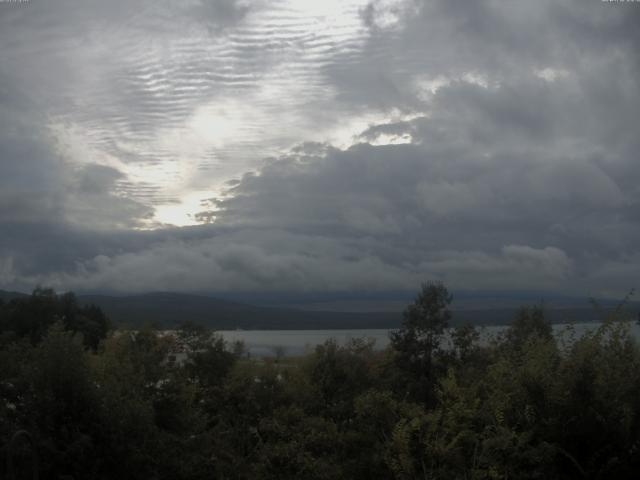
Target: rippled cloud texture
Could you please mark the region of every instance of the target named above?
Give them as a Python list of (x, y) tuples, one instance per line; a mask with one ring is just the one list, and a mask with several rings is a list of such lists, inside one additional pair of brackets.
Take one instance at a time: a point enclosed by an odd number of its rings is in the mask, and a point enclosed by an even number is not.
[(541, 291), (619, 295), (637, 285), (640, 268), (640, 4), (587, 1), (394, 0), (354, 1), (111, 1), (35, 1), (0, 4), (0, 288), (31, 289), (37, 282), (63, 289), (135, 292), (157, 290), (208, 292), (237, 291), (305, 291), (338, 292), (414, 290), (422, 280), (443, 280), (455, 289)]

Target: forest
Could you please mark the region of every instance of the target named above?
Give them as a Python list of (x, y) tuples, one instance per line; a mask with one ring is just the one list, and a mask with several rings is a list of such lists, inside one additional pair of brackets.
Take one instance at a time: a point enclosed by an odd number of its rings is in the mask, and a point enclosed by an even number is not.
[[(427, 282), (404, 312), (401, 328), (391, 333), (391, 346), (380, 352), (365, 338), (342, 345), (329, 340), (304, 357), (248, 358), (242, 344), (227, 345), (213, 330), (185, 322), (173, 337), (149, 327), (126, 331), (115, 330), (99, 307), (80, 305), (73, 293), (58, 295), (50, 289), (36, 289), (31, 296), (0, 303), (0, 470), (5, 478), (84, 479), (410, 479), (635, 479), (640, 468), (640, 350), (623, 307), (606, 311), (598, 327), (578, 337), (569, 326), (562, 335), (554, 335), (542, 306), (523, 306), (504, 333), (484, 342), (471, 324), (450, 329), (452, 296), (443, 284)], [(172, 361), (179, 349), (187, 353), (185, 361)]]

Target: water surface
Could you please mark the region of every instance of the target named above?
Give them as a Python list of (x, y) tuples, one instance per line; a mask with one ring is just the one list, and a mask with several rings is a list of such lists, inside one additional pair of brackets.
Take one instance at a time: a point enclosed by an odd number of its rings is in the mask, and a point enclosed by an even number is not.
[[(387, 329), (353, 329), (349, 330), (236, 330), (218, 331), (227, 342), (243, 341), (248, 352), (254, 356), (275, 356), (278, 351), (288, 356), (301, 355), (312, 352), (317, 346), (332, 338), (342, 345), (346, 344), (350, 339), (363, 338), (375, 340), (374, 348), (378, 350), (384, 349), (389, 343), (389, 333), (393, 330)], [(594, 322), (587, 323), (563, 324), (553, 324), (554, 334), (560, 338), (568, 338), (569, 329), (573, 329), (576, 338), (587, 332), (595, 329), (601, 324)], [(506, 326), (487, 326), (478, 329), (481, 335), (481, 341), (486, 342), (493, 337), (497, 336), (507, 328)], [(636, 339), (640, 339), (640, 325), (633, 322), (630, 326), (632, 333)]]

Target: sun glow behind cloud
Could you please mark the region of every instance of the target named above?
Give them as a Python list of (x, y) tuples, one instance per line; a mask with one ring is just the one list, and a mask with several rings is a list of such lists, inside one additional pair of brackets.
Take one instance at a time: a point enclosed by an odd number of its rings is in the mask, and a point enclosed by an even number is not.
[[(185, 226), (203, 223), (197, 219), (196, 214), (204, 210), (203, 199), (220, 196), (221, 192), (206, 190), (195, 190), (182, 195), (177, 203), (173, 204), (164, 204), (156, 207), (154, 217), (157, 222), (178, 226)], [(212, 208), (207, 205), (206, 209)]]
[[(394, 31), (417, 6), (409, 0), (283, 1), (267, 4), (249, 2), (247, 15), (228, 29), (214, 33), (192, 26), (167, 44), (139, 38), (140, 47), (152, 48), (143, 55), (134, 43), (110, 69), (127, 73), (126, 82), (146, 99), (140, 108), (133, 105), (127, 116), (118, 115), (111, 126), (98, 119), (86, 119), (67, 111), (51, 117), (56, 137), (63, 145), (65, 159), (80, 165), (93, 163), (116, 168), (125, 178), (118, 182), (118, 194), (153, 208), (153, 216), (142, 221), (143, 229), (169, 224), (181, 226), (197, 224), (202, 199), (217, 198), (225, 189), (225, 183), (260, 165), (265, 158), (278, 156), (302, 141), (328, 143), (343, 150), (364, 139), (360, 135), (372, 126), (407, 121), (420, 116), (429, 117), (429, 103), (440, 90), (458, 82), (490, 89), (499, 84), (482, 71), (466, 70), (448, 74), (418, 75), (411, 80), (415, 95), (424, 102), (408, 111), (395, 108), (359, 108), (351, 110), (339, 102), (340, 93), (327, 77), (335, 61), (343, 66), (361, 62), (367, 40), (381, 30)], [(367, 140), (374, 145), (388, 145), (413, 142), (410, 134), (379, 134)], [(100, 74), (81, 77), (81, 87), (93, 93), (103, 88)], [(550, 82), (567, 75), (564, 70), (545, 68), (533, 71), (536, 76)], [(97, 55), (95, 44), (84, 55)], [(108, 30), (106, 34), (111, 39), (115, 32)], [(253, 60), (246, 61), (247, 51)], [(138, 69), (139, 58), (145, 59)]]
[[(66, 112), (54, 119), (58, 138), (65, 138), (67, 152), (78, 163), (93, 162), (117, 168), (126, 178), (127, 187), (119, 192), (153, 207), (155, 215), (145, 223), (147, 229), (166, 224), (187, 225), (196, 223), (201, 199), (219, 196), (225, 182), (258, 165), (264, 158), (279, 154), (301, 141), (329, 142), (341, 147), (348, 147), (367, 126), (381, 117), (380, 113), (366, 112), (354, 115), (339, 111), (322, 119), (307, 115), (335, 97), (336, 92), (327, 81), (325, 69), (338, 57), (357, 59), (368, 33), (363, 18), (366, 0), (299, 1), (291, 0), (262, 5), (251, 1), (246, 18), (214, 37), (205, 30), (191, 27), (184, 36), (177, 36), (173, 44), (160, 44), (141, 39), (139, 45), (149, 44), (143, 69), (129, 62), (140, 55), (133, 44), (128, 46), (121, 61), (132, 74), (126, 81), (149, 98), (151, 113), (162, 112), (158, 120), (146, 126), (146, 112), (133, 110), (130, 117), (141, 117), (137, 127), (118, 118), (113, 130), (97, 128)], [(100, 75), (82, 78), (84, 88), (94, 91), (100, 87)], [(179, 81), (185, 69), (175, 69), (182, 64), (190, 66), (189, 83)], [(247, 51), (256, 53), (255, 63), (246, 63), (243, 57)], [(110, 29), (105, 35), (114, 36)]]
[[(144, 128), (147, 132), (95, 130), (66, 113), (55, 120), (59, 137), (67, 138), (67, 150), (77, 163), (96, 162), (117, 168), (126, 178), (126, 187), (119, 192), (152, 207), (155, 215), (143, 223), (146, 228), (169, 224), (182, 226), (196, 224), (201, 200), (218, 196), (227, 181), (260, 164), (266, 157), (278, 155), (301, 141), (326, 142), (345, 149), (359, 140), (359, 134), (371, 125), (395, 121), (402, 115), (396, 111), (388, 113), (373, 110), (361, 112), (331, 111), (315, 117), (307, 113), (324, 108), (338, 94), (326, 79), (326, 69), (336, 57), (357, 62), (368, 33), (364, 18), (366, 0), (299, 1), (293, 0), (264, 5), (252, 2), (246, 18), (214, 39), (207, 32), (192, 28), (188, 33), (194, 38), (178, 38), (170, 50), (154, 42), (146, 66), (129, 80), (163, 110), (164, 119)], [(373, 3), (373, 13), (377, 28), (392, 28), (399, 22), (403, 1), (381, 1)], [(211, 59), (192, 74), (193, 86), (178, 84), (176, 65), (189, 63), (194, 55)], [(240, 49), (252, 49), (258, 56), (254, 65), (241, 63)], [(86, 88), (95, 89), (100, 77), (82, 79)], [(182, 98), (200, 92), (198, 99), (182, 106)], [(406, 138), (381, 138), (377, 141), (390, 143), (410, 141)], [(181, 43), (197, 45), (193, 50), (178, 47)], [(221, 92), (216, 94), (215, 84), (223, 80), (229, 84), (220, 84)], [(115, 125), (119, 129), (130, 129), (129, 125)], [(79, 153), (81, 143), (85, 156)]]

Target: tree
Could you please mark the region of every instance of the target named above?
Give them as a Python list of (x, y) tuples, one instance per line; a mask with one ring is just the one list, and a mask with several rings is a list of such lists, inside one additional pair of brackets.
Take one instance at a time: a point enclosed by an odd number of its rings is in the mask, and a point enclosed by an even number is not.
[(551, 324), (545, 317), (544, 310), (542, 305), (534, 305), (536, 306), (523, 307), (518, 311), (513, 322), (506, 332), (506, 340), (508, 345), (518, 350), (522, 348), (526, 342), (535, 338), (545, 341), (550, 341), (553, 337), (553, 333)]
[(434, 361), (436, 356), (440, 351), (442, 337), (451, 317), (451, 313), (448, 307), (452, 301), (452, 296), (441, 282), (430, 282), (423, 285), (413, 304), (409, 305), (404, 312), (402, 325), (399, 330), (390, 334), (392, 348), (395, 353), (394, 358), (396, 366), (405, 374), (405, 382), (409, 389), (408, 393), (412, 394), (418, 399), (430, 403), (433, 399), (433, 393), (435, 378), (434, 373)]
[(480, 334), (472, 324), (465, 324), (455, 328), (451, 334), (451, 338), (455, 353), (461, 362), (465, 362), (472, 354), (480, 337)]
[(335, 420), (341, 420), (351, 418), (353, 413), (353, 400), (357, 394), (373, 386), (370, 366), (373, 354), (373, 342), (365, 339), (351, 339), (346, 345), (341, 346), (332, 338), (317, 346), (314, 355), (309, 358), (309, 362), (306, 367), (313, 387), (318, 392), (317, 397), (326, 413)]
[(110, 327), (107, 317), (99, 307), (92, 305), (79, 305), (76, 296), (70, 292), (58, 296), (53, 289), (37, 287), (29, 297), (11, 299), (6, 305), (0, 305), (0, 332), (11, 332), (18, 337), (27, 338), (35, 345), (40, 342), (54, 323), (61, 322), (65, 330), (81, 334), (84, 345), (94, 350), (98, 347), (99, 342), (105, 338)]
[(99, 420), (97, 412), (99, 403), (98, 391), (92, 377), (89, 361), (89, 355), (85, 350), (79, 336), (65, 330), (61, 322), (56, 322), (50, 329), (39, 345), (33, 349), (33, 360), (30, 365), (27, 378), (31, 387), (29, 397), (25, 402), (31, 416), (31, 425), (26, 425), (27, 429), (34, 432), (43, 469), (51, 474), (51, 478), (56, 478), (60, 475), (72, 474), (76, 478), (85, 475), (90, 478), (95, 467), (96, 446), (94, 440), (94, 429)]
[(223, 337), (210, 329), (192, 322), (183, 322), (178, 331), (178, 341), (186, 348), (187, 358), (185, 365), (186, 371), (191, 379), (196, 380), (204, 389), (219, 385), (230, 371), (237, 360), (240, 350), (237, 350), (237, 354), (228, 350), (226, 342)]

